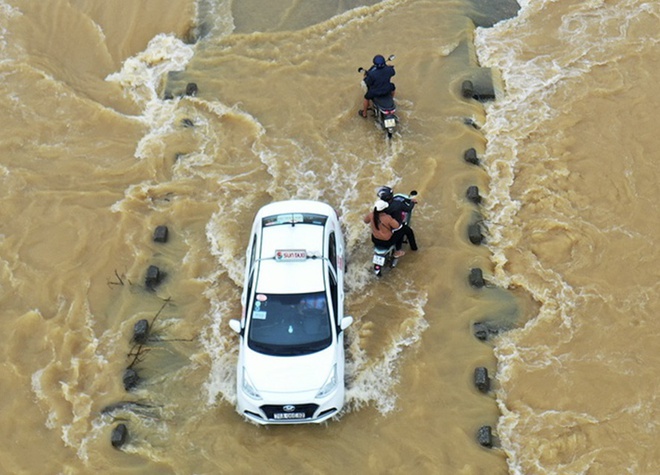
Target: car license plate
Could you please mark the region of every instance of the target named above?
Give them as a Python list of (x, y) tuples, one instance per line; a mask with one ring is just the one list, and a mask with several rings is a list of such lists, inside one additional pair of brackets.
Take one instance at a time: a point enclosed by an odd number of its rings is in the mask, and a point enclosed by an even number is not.
[(380, 265), (384, 265), (385, 261), (385, 256), (375, 255), (373, 257), (373, 264)]
[(285, 419), (304, 419), (305, 417), (305, 413), (303, 412), (294, 412), (290, 413), (274, 413), (273, 416), (274, 419), (282, 420)]
[(386, 128), (390, 128), (395, 126), (396, 124), (396, 120), (394, 119), (385, 119), (384, 124)]

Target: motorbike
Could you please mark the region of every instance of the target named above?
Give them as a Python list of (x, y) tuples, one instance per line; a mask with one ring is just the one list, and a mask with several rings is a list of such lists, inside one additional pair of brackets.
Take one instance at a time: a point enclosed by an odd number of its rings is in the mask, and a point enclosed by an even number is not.
[[(387, 94), (389, 95), (376, 97), (370, 100), (372, 106), (370, 109), (373, 113), (376, 123), (386, 132), (388, 139), (391, 139), (393, 134), (398, 127), (399, 119), (396, 113), (396, 106), (392, 94)], [(358, 71), (359, 72), (366, 76), (367, 70), (359, 66)], [(387, 59), (388, 62), (393, 60), (396, 56), (390, 55)], [(366, 87), (363, 80), (363, 86)]]
[[(396, 249), (394, 244), (388, 247), (381, 247), (374, 245), (374, 252), (372, 260), (374, 273), (377, 277), (381, 277), (384, 269), (396, 267), (400, 258), (395, 257), (394, 254)], [(404, 201), (410, 210), (402, 213), (402, 224), (409, 225), (411, 220), (412, 214), (415, 204), (413, 200), (417, 195), (417, 191), (413, 190), (409, 194), (395, 193), (392, 200), (400, 200)], [(405, 237), (403, 243), (407, 245), (407, 240)]]

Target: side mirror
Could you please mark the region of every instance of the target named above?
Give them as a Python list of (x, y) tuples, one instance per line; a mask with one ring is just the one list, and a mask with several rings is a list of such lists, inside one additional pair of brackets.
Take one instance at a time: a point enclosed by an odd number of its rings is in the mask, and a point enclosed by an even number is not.
[(343, 317), (340, 324), (340, 327), (342, 331), (349, 327), (353, 322), (354, 320), (352, 316), (345, 316), (347, 317)]
[(229, 325), (232, 330), (240, 334), (242, 331), (241, 325), (240, 321), (235, 319), (231, 319), (230, 321), (229, 319)]

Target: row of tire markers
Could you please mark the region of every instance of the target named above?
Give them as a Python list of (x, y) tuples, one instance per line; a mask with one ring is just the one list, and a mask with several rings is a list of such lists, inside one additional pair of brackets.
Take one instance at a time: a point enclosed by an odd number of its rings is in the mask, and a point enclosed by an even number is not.
[[(492, 83), (488, 84), (481, 83), (476, 86), (471, 80), (464, 80), (461, 86), (461, 95), (466, 100), (476, 100), (482, 102), (496, 99)], [(475, 245), (482, 245), (485, 240), (483, 219), (479, 213), (476, 218), (468, 225), (467, 234), (468, 240)], [(487, 367), (476, 367), (473, 376), (474, 385), (481, 393), (488, 394), (491, 389), (491, 381)], [(492, 448), (494, 444), (493, 427), (489, 425), (483, 425), (477, 430), (476, 439), (481, 447)], [(473, 287), (479, 289), (485, 287), (487, 283), (480, 268), (472, 268), (468, 277), (469, 284)], [(466, 191), (466, 199), (478, 207), (482, 204), (482, 198), (478, 187), (474, 185), (468, 187)], [(469, 164), (479, 166), (481, 162), (474, 147), (464, 151), (463, 160)], [(484, 324), (478, 322), (473, 325), (473, 331), (476, 338), (483, 341), (489, 337), (488, 329)], [(464, 124), (477, 128), (472, 120), (466, 119)]]

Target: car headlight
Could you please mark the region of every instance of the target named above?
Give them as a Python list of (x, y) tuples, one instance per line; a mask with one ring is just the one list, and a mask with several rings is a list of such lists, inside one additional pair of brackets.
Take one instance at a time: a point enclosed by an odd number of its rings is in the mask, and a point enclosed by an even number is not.
[(317, 394), (315, 398), (321, 398), (327, 395), (335, 389), (337, 385), (337, 369), (335, 364), (332, 368), (325, 382)]
[(243, 366), (242, 383), (242, 388), (245, 393), (249, 396), (254, 399), (262, 399), (260, 395), (248, 377), (246, 369)]

